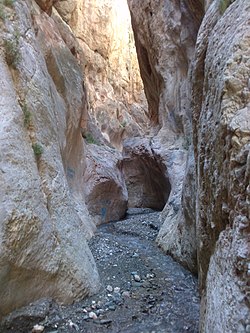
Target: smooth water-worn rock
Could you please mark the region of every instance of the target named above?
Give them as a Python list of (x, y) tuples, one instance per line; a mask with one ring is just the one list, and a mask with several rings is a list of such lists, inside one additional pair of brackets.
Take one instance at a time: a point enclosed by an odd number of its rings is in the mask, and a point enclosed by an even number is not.
[(152, 148), (149, 139), (133, 138), (135, 139), (129, 139), (124, 142), (122, 167), (128, 191), (129, 200), (128, 205), (130, 207), (148, 207), (159, 210), (163, 209), (164, 206), (168, 199), (169, 194), (171, 190), (171, 186), (168, 177), (167, 169), (163, 158), (160, 154), (156, 154)]
[[(83, 70), (85, 74), (85, 81), (88, 93), (88, 99), (91, 119), (100, 129), (107, 140), (115, 147), (122, 149), (122, 142), (124, 138), (136, 135), (143, 135), (147, 129), (148, 124), (147, 113), (147, 106), (140, 74), (134, 42), (130, 16), (128, 6), (126, 0), (89, 0), (81, 1), (71, 0), (55, 2), (55, 6), (60, 14), (72, 29), (84, 53), (84, 59)], [(87, 125), (84, 131), (88, 132)]]
[[(128, 0), (132, 21), (142, 78), (145, 86), (145, 91), (148, 101), (152, 129), (151, 133), (153, 137), (151, 145), (156, 154), (163, 157), (171, 187), (171, 191), (167, 204), (164, 209), (161, 217), (164, 223), (157, 239), (158, 243), (166, 253), (170, 253), (177, 260), (195, 272), (197, 267), (196, 262), (195, 227), (193, 216), (194, 204), (184, 198), (183, 190), (186, 165), (194, 160), (192, 155), (187, 162), (188, 151), (191, 141), (191, 112), (189, 96), (189, 72), (194, 50), (197, 32), (203, 13), (202, 5), (198, 2), (188, 1), (161, 0), (152, 2), (148, 1), (141, 2), (136, 0)], [(185, 216), (187, 216), (189, 223), (185, 224)], [(192, 197), (189, 190), (188, 198)], [(183, 237), (184, 233), (188, 237)]]
[(152, 121), (156, 124), (158, 123), (168, 130), (168, 139), (175, 138), (177, 134), (183, 133), (189, 124), (187, 115), (191, 113), (187, 108), (186, 91), (188, 83), (187, 79), (189, 66), (192, 59), (196, 36), (202, 15), (202, 7), (199, 2), (195, 2), (195, 8), (192, 1), (180, 1), (168, 0), (148, 1), (128, 0), (129, 7), (131, 12), (132, 23), (135, 36), (135, 40), (141, 72), (142, 77), (149, 106), (149, 113)]
[(86, 150), (86, 169), (83, 175), (85, 200), (90, 213), (95, 220), (96, 224), (119, 220), (125, 216), (127, 207), (128, 197), (128, 193), (122, 173), (121, 168), (121, 164), (122, 158), (121, 154), (113, 149), (95, 144), (89, 144)]
[(0, 96), (1, 113), (0, 134), (0, 297), (0, 316), (14, 309), (44, 296), (50, 296), (61, 302), (71, 302), (98, 290), (98, 275), (94, 260), (85, 240), (92, 235), (95, 227), (88, 214), (81, 191), (83, 166), (83, 145), (80, 128), (80, 123), (86, 101), (81, 70), (76, 59), (72, 54), (62, 38), (55, 22), (32, 1), (17, 1), (13, 7), (2, 7), (6, 14), (5, 22), (1, 21), (1, 41), (5, 38), (10, 42), (1, 43), (0, 72), (1, 87)]
[[(207, 11), (198, 34), (195, 53), (194, 46), (197, 31), (203, 15), (202, 5), (194, 7), (194, 1), (170, 1), (141, 2), (134, 0), (129, 0), (133, 26), (141, 71), (149, 104), (149, 110), (152, 121), (159, 124), (160, 130), (151, 145), (155, 152), (160, 151), (168, 162), (167, 169), (172, 189), (167, 204), (162, 213), (164, 223), (158, 235), (157, 242), (163, 249), (192, 270), (198, 272), (202, 297), (201, 332), (244, 332), (248, 330), (249, 304), (247, 288), (249, 257), (249, 140), (249, 54), (249, 23), (250, 11), (249, 2), (245, 0), (231, 1), (206, 1), (203, 8)], [(186, 150), (189, 145), (188, 159), (178, 160), (177, 156)], [(192, 146), (190, 119), (191, 114), (193, 121), (193, 144)], [(188, 78), (193, 81), (188, 85)]]
[[(198, 268), (202, 297), (201, 332), (245, 332), (250, 319), (249, 300), (249, 262), (250, 258), (249, 233), (250, 214), (249, 210), (250, 150), (250, 94), (249, 87), (250, 65), (249, 53), (250, 43), (250, 5), (248, 1), (240, 0), (234, 2), (220, 18), (220, 8), (216, 9), (216, 4), (210, 6), (199, 33), (196, 52), (194, 75), (200, 81), (195, 81), (191, 92), (195, 99), (194, 120), (195, 154), (197, 174), (196, 221), (197, 226)], [(198, 105), (197, 94), (200, 98)]]

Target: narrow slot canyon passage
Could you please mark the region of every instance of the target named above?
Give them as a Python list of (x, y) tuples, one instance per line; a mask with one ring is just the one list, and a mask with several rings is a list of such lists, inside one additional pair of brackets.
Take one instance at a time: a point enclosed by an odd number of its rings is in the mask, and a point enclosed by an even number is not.
[(250, 9), (248, 0), (157, 0), (0, 0), (0, 111), (0, 333), (235, 333), (250, 333), (248, 289), (249, 281), (249, 233), (250, 125), (249, 118), (250, 92), (249, 27)]
[[(199, 299), (196, 277), (163, 252), (156, 244), (156, 238), (163, 223), (161, 212), (167, 203), (172, 190), (168, 170), (169, 160), (172, 164), (172, 157), (167, 156), (151, 143), (159, 129), (157, 110), (159, 102), (158, 92), (152, 90), (148, 95), (153, 98), (154, 109), (147, 103), (138, 65), (129, 9), (125, 0), (122, 0), (122, 14), (115, 0), (108, 5), (89, 1), (81, 10), (81, 15), (91, 7), (92, 13), (87, 23), (81, 22), (74, 27), (79, 37), (79, 44), (85, 56), (85, 83), (89, 105), (81, 120), (81, 134), (84, 142), (85, 166), (83, 178), (84, 199), (92, 220), (97, 226), (96, 233), (87, 241), (100, 277), (100, 289), (92, 296), (87, 297), (82, 301), (76, 301), (70, 305), (60, 305), (52, 299), (45, 298), (12, 313), (4, 319), (1, 328), (2, 333), (13, 332), (17, 333), (38, 332), (51, 333), (76, 332), (95, 333), (102, 332), (125, 333), (198, 332), (199, 310)], [(63, 91), (63, 82), (57, 78), (58, 65), (51, 55), (46, 60), (48, 70), (58, 90)], [(65, 168), (69, 183), (73, 184), (76, 166), (69, 162)], [(99, 26), (94, 26), (93, 36), (89, 35), (94, 19), (99, 21)], [(181, 149), (181, 160), (186, 158), (186, 150)], [(106, 27), (100, 31), (104, 19), (107, 19)], [(105, 11), (100, 15), (99, 9)]]

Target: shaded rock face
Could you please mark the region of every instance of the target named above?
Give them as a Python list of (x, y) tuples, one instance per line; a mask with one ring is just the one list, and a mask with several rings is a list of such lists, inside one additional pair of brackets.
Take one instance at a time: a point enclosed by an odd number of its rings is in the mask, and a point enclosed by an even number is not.
[[(203, 6), (207, 11), (200, 28), (194, 53), (197, 28), (203, 15), (202, 6), (196, 8), (193, 1), (180, 2), (170, 1), (141, 2), (134, 0), (129, 1), (141, 71), (153, 123), (159, 124), (160, 130), (153, 139), (151, 145), (155, 152), (161, 152), (161, 156), (165, 156), (167, 171), (171, 185), (171, 191), (167, 204), (162, 212), (163, 226), (158, 235), (157, 242), (165, 251), (199, 275), (202, 305), (200, 331), (205, 332), (245, 332), (249, 330), (249, 302), (248, 293), (249, 267), (249, 164), (249, 146), (250, 142), (249, 129), (250, 110), (249, 105), (249, 23), (250, 11), (249, 2), (245, 0), (218, 2), (206, 1)], [(193, 145), (189, 136), (191, 129), (190, 120), (191, 114), (193, 125)], [(187, 152), (186, 146), (190, 146), (188, 154), (181, 159), (181, 154)], [(187, 26), (191, 18), (198, 18)], [(180, 133), (183, 138), (178, 138), (176, 133)], [(192, 80), (192, 84), (188, 84), (188, 77)], [(181, 26), (177, 22), (187, 22)]]
[[(90, 113), (90, 120), (99, 127), (106, 140), (110, 142), (113, 146), (121, 150), (123, 139), (131, 136), (144, 134), (147, 129), (148, 124), (147, 111), (147, 106), (140, 74), (139, 69), (128, 7), (126, 0), (108, 0), (100, 1), (96, 0), (76, 1), (58, 1), (55, 6), (60, 14), (70, 26), (75, 34), (84, 53), (84, 64), (83, 69), (86, 79), (85, 81), (88, 93), (88, 98)], [(88, 122), (83, 126), (85, 132), (89, 132)]]
[(90, 144), (87, 149), (86, 158), (86, 169), (84, 173), (84, 181), (85, 185), (84, 187), (85, 201), (90, 213), (98, 224), (118, 220), (124, 217), (127, 209), (128, 195), (127, 190), (121, 170), (121, 155), (113, 149), (106, 147)]
[(195, 180), (194, 175), (194, 158), (190, 152), (187, 160), (187, 152), (177, 150), (174, 152), (167, 153), (166, 158), (168, 169), (171, 175), (170, 181), (172, 185), (172, 190), (167, 203), (162, 212), (161, 217), (163, 223), (156, 240), (165, 253), (172, 255), (175, 259), (194, 273), (197, 274), (197, 253), (196, 236), (195, 213), (195, 197), (194, 184)]
[(146, 96), (148, 101), (150, 118), (154, 124), (159, 124), (168, 130), (169, 140), (172, 136), (176, 138), (176, 133), (182, 133), (188, 125), (187, 115), (191, 111), (187, 109), (186, 100), (186, 88), (188, 84), (187, 78), (189, 65), (192, 58), (196, 37), (202, 14), (202, 7), (199, 2), (195, 1), (195, 11), (193, 11), (194, 5), (194, 1), (182, 1), (168, 0), (148, 1), (128, 0), (132, 21), (142, 78), (144, 83)]
[(128, 206), (131, 207), (149, 207), (158, 210), (162, 210), (166, 203), (171, 189), (171, 186), (167, 174), (166, 168), (164, 161), (160, 155), (155, 154), (148, 139), (135, 139), (129, 139), (124, 142), (123, 157), (122, 165), (129, 197)]
[(194, 119), (194, 136), (197, 179), (196, 216), (199, 278), (202, 295), (201, 332), (246, 332), (249, 328), (249, 321), (250, 315), (248, 294), (250, 247), (249, 241), (250, 221), (249, 203), (250, 157), (250, 94), (249, 87), (250, 65), (249, 53), (250, 43), (250, 30), (249, 26), (250, 12), (250, 5), (248, 1), (240, 0), (234, 2), (221, 17), (215, 3), (210, 6), (203, 21), (198, 38), (194, 70), (195, 79), (192, 89), (192, 94), (195, 98)]
[[(142, 78), (145, 86), (145, 92), (148, 100), (151, 123), (154, 129), (153, 133), (152, 147), (157, 155), (161, 156), (165, 163), (169, 180), (171, 185), (171, 191), (167, 204), (162, 213), (163, 226), (156, 241), (166, 253), (170, 253), (176, 259), (193, 271), (197, 272), (196, 245), (193, 241), (195, 233), (194, 206), (194, 201), (189, 201), (182, 192), (185, 175), (186, 164), (194, 163), (192, 155), (187, 162), (188, 151), (191, 141), (191, 121), (189, 69), (192, 61), (197, 33), (203, 13), (202, 5), (196, 1), (176, 1), (172, 0), (150, 1), (141, 2), (136, 0), (128, 0), (132, 21)], [(193, 193), (189, 191), (188, 197), (193, 198)], [(190, 220), (188, 224), (184, 223), (186, 218)], [(183, 208), (184, 201), (188, 206)], [(184, 233), (188, 237), (183, 237)]]
[[(60, 302), (68, 303), (97, 291), (99, 282), (98, 275), (94, 261), (86, 242), (86, 238), (91, 236), (95, 228), (84, 203), (81, 189), (83, 182), (82, 175), (84, 168), (84, 161), (80, 158), (83, 154), (83, 145), (80, 128), (81, 118), (85, 111), (85, 92), (83, 88), (83, 77), (77, 61), (64, 41), (55, 22), (32, 1), (17, 1), (14, 8), (4, 7), (6, 14), (5, 22), (1, 21), (1, 39), (0, 74), (1, 87), (0, 96), (1, 113), (0, 136), (1, 147), (0, 162), (0, 257), (0, 317), (12, 310), (44, 296), (50, 296)], [(3, 38), (12, 41), (3, 43)]]

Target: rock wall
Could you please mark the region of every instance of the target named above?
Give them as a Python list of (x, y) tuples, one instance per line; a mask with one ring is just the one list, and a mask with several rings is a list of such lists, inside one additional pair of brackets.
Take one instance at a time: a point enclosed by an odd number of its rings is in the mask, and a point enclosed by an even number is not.
[[(153, 151), (164, 160), (166, 167), (166, 173), (171, 185), (171, 190), (167, 204), (162, 213), (163, 226), (156, 241), (166, 253), (171, 253), (175, 258), (194, 272), (196, 271), (196, 246), (193, 241), (195, 233), (194, 212), (194, 207), (189, 205), (183, 210), (182, 194), (188, 151), (191, 141), (191, 120), (190, 95), (188, 90), (190, 85), (189, 70), (194, 51), (196, 37), (203, 13), (202, 4), (191, 1), (181, 1), (167, 0), (149, 1), (128, 0), (129, 6), (131, 11), (132, 21), (142, 78), (145, 86), (145, 90), (148, 101), (152, 128), (151, 135), (151, 146)], [(189, 220), (189, 224), (185, 224), (185, 216)], [(193, 161), (193, 157), (189, 157), (189, 164)]]
[(125, 140), (124, 145), (123, 153), (122, 168), (128, 192), (128, 207), (134, 208), (137, 207), (144, 207), (158, 210), (162, 210), (168, 199), (171, 190), (171, 186), (167, 174), (165, 161), (161, 155), (157, 155), (152, 148), (148, 138), (143, 139), (139, 138), (133, 138)]
[(12, 5), (0, 7), (4, 14), (0, 21), (0, 74), (1, 85), (0, 98), (1, 112), (0, 135), (0, 271), (0, 317), (10, 311), (41, 297), (48, 296), (65, 303), (78, 299), (97, 291), (99, 282), (98, 275), (94, 261), (85, 239), (93, 234), (94, 225), (90, 218), (83, 199), (82, 192), (83, 180), (82, 175), (85, 167), (83, 143), (80, 126), (81, 120), (86, 110), (86, 101), (83, 76), (78, 60), (72, 52), (70, 43), (78, 44), (68, 29), (68, 41), (65, 42), (56, 22), (40, 9), (34, 1), (17, 1)]
[(188, 84), (187, 78), (189, 65), (192, 58), (197, 32), (202, 14), (202, 6), (196, 0), (195, 11), (194, 10), (194, 1), (165, 1), (161, 0), (153, 1), (147, 0), (142, 3), (137, 0), (128, 0), (133, 26), (141, 73), (149, 106), (149, 112), (151, 120), (155, 124), (159, 123), (161, 127), (168, 131), (168, 141), (176, 140), (180, 134), (184, 132), (188, 135), (188, 126), (187, 117), (190, 112), (187, 108), (186, 101), (186, 88)]
[[(196, 8), (193, 1), (178, 2), (173, 0), (157, 1), (145, 1), (129, 0), (135, 38), (151, 119), (155, 126), (155, 136), (151, 141), (151, 147), (165, 159), (171, 187), (169, 199), (162, 213), (164, 223), (156, 241), (165, 251), (193, 271), (198, 273), (202, 298), (200, 332), (248, 332), (250, 328), (249, 315), (249, 260), (250, 256), (249, 235), (249, 173), (250, 167), (249, 146), (250, 142), (249, 129), (250, 110), (249, 105), (249, 32), (250, 6), (248, 0), (224, 1), (206, 1), (203, 8), (207, 11), (200, 28), (198, 36), (195, 36), (203, 14), (202, 4)], [(192, 138), (188, 138), (192, 131)], [(192, 115), (192, 128), (190, 121)]]
[(95, 0), (75, 1), (59, 1), (55, 3), (55, 6), (62, 17), (68, 23), (75, 35), (84, 54), (84, 64), (83, 68), (88, 95), (90, 119), (83, 125), (85, 133), (91, 132), (89, 122), (94, 123), (100, 129), (106, 140), (110, 142), (116, 148), (121, 149), (123, 138), (145, 134), (148, 125), (147, 110), (147, 106), (140, 74), (134, 42), (129, 10), (126, 0), (107, 0), (101, 1)]
[(83, 190), (87, 206), (92, 217), (96, 224), (99, 224), (119, 220), (125, 216), (127, 208), (128, 198), (128, 193), (124, 178), (121, 169), (122, 161), (122, 157), (120, 153), (114, 149), (93, 144), (89, 144), (87, 148), (86, 159), (86, 169), (83, 176), (84, 185)]
[(203, 21), (197, 41), (193, 77), (192, 95), (194, 100), (194, 138), (197, 182), (196, 187), (196, 221), (198, 252), (198, 266), (200, 286), (202, 295), (201, 324), (200, 332), (246, 332), (250, 329), (249, 292), (249, 271), (250, 249), (249, 239), (250, 223), (249, 199), (250, 161), (250, 93), (249, 89), (250, 65), (249, 53), (250, 43), (250, 5), (248, 1), (238, 0), (233, 3), (223, 12), (216, 2), (210, 6)]

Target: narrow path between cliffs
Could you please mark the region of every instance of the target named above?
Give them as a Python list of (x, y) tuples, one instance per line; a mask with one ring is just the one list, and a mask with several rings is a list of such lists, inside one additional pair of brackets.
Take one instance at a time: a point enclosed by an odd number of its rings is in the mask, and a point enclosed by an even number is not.
[(100, 226), (95, 236), (90, 240), (89, 244), (97, 264), (102, 284), (100, 292), (96, 295), (69, 306), (51, 305), (45, 319), (31, 323), (44, 325), (44, 333), (82, 332), (91, 333), (107, 332), (112, 333), (169, 333), (198, 332), (199, 301), (196, 278), (177, 263), (170, 257), (163, 254), (154, 241), (160, 227), (159, 212), (154, 212), (148, 209), (132, 209), (125, 220)]

